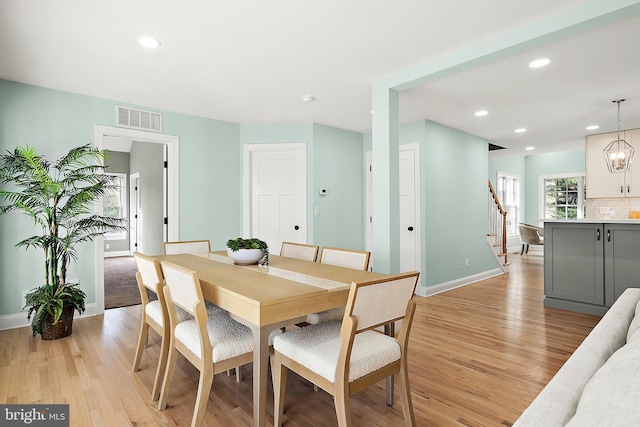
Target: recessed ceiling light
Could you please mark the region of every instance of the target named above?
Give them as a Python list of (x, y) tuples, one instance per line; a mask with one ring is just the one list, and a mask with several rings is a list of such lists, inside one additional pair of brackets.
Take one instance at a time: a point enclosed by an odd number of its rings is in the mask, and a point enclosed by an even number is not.
[(517, 133), (523, 133), (527, 131), (527, 129), (525, 128), (519, 128), (514, 131)]
[(597, 125), (591, 125), (586, 127), (586, 130), (595, 130), (599, 128), (599, 126)]
[(532, 68), (540, 68), (548, 65), (551, 61), (549, 58), (540, 58), (529, 63), (529, 67)]
[(488, 113), (488, 111), (484, 110), (480, 110), (478, 111), (474, 112), (475, 116), (479, 117), (486, 116)]
[(313, 101), (316, 99), (313, 96), (309, 95), (305, 95), (301, 97), (301, 98), (303, 102), (308, 103)]
[(531, 146), (527, 147), (526, 146), (525, 150), (530, 151), (535, 149), (535, 147)]
[(150, 48), (156, 48), (160, 46), (160, 41), (154, 38), (145, 36), (146, 37), (141, 37), (137, 40), (143, 47)]

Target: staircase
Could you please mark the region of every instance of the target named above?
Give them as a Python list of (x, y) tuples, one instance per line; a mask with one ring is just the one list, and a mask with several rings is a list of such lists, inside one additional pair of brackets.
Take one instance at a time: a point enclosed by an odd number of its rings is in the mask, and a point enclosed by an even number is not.
[(489, 195), (489, 201), (488, 205), (489, 213), (489, 232), (487, 235), (487, 242), (498, 264), (504, 273), (509, 273), (508, 265), (509, 267), (507, 248), (507, 235), (506, 231), (507, 217), (507, 211), (504, 210), (490, 181), (488, 181)]

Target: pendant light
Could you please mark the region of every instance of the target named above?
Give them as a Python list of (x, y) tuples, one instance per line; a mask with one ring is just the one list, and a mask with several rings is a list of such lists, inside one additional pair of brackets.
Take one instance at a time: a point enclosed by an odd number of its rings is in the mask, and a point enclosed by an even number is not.
[(608, 169), (610, 173), (619, 173), (628, 171), (630, 167), (634, 152), (634, 148), (623, 139), (620, 138), (620, 103), (626, 100), (624, 99), (613, 100), (612, 102), (617, 104), (617, 139), (608, 144), (603, 150)]

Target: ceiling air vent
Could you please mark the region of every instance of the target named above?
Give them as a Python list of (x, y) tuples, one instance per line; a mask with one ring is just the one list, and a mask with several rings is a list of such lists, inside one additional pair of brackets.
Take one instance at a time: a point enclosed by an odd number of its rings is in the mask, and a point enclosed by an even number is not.
[(157, 132), (162, 132), (162, 113), (153, 112), (125, 107), (120, 106), (116, 106), (116, 125), (120, 127), (132, 128)]

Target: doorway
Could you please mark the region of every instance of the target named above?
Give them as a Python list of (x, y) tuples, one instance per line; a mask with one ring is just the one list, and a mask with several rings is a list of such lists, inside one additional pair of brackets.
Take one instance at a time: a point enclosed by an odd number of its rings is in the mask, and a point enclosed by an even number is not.
[[(129, 140), (149, 143), (162, 144), (167, 148), (165, 157), (167, 164), (165, 178), (162, 178), (163, 192), (167, 196), (163, 208), (166, 213), (166, 230), (162, 240), (179, 240), (179, 200), (178, 196), (179, 160), (179, 137), (177, 136), (137, 130), (133, 129), (119, 128), (96, 125), (94, 129), (96, 147), (101, 150), (111, 148), (109, 144), (111, 139)], [(96, 301), (95, 308), (87, 307), (88, 314), (103, 314), (105, 309), (104, 292), (104, 245), (100, 238), (95, 245), (95, 265)], [(101, 199), (96, 205), (96, 212), (103, 213), (103, 207)]]

